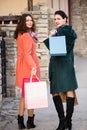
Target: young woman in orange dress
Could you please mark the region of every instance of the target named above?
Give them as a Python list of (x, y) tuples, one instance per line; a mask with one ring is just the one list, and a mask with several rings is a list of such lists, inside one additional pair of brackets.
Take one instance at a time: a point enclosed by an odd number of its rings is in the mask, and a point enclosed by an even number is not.
[[(36, 27), (35, 22), (32, 16), (33, 15), (27, 14), (22, 14), (22, 16), (21, 16), (16, 28), (15, 32), (15, 36), (14, 36), (16, 40), (17, 45), (17, 49), (18, 55), (17, 53), (16, 70), (16, 87), (20, 87), (18, 88), (22, 89), (23, 78), (30, 78), (31, 75), (37, 75), (40, 79), (40, 72), (39, 61), (38, 57), (36, 53), (36, 44), (37, 40)], [(30, 110), (29, 108), (28, 112), (28, 116), (27, 125), (25, 128), (24, 122), (24, 118), (23, 115), (24, 117), (25, 105), (25, 100), (23, 96), (21, 96), (19, 106), (18, 121), (18, 125), (19, 129), (25, 129), (27, 126), (27, 129), (34, 128), (35, 128), (34, 119), (34, 110), (32, 109)]]

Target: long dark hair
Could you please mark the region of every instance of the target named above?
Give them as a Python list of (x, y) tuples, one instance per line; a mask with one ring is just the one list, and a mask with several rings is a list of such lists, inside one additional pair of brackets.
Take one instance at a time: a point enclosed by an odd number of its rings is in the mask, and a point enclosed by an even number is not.
[(66, 24), (68, 21), (68, 17), (64, 11), (60, 10), (59, 10), (57, 11), (56, 11), (54, 15), (58, 15), (57, 14), (61, 16), (63, 19), (66, 18)]
[[(25, 14), (27, 13), (23, 14), (22, 13), (22, 17), (21, 15), (17, 25), (16, 29), (14, 33), (14, 38), (17, 39), (19, 33), (22, 34), (29, 31), (29, 30), (33, 31), (34, 33), (36, 31), (36, 27), (34, 19), (31, 14)], [(29, 16), (32, 18), (33, 24), (32, 28), (30, 29), (26, 26), (26, 17)]]

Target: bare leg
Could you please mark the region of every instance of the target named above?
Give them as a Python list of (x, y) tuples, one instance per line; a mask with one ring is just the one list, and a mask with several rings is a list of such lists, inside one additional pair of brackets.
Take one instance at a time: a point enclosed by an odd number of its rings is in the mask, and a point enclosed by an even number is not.
[(24, 115), (25, 105), (25, 101), (23, 97), (21, 97), (19, 105), (19, 115), (22, 116)]
[(28, 116), (32, 117), (34, 113), (34, 109), (31, 109), (26, 112), (28, 112)]

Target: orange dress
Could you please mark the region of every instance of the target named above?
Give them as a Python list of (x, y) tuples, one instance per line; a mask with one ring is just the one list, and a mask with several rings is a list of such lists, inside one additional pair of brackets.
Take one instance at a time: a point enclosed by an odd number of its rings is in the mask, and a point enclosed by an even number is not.
[(31, 74), (31, 71), (33, 67), (36, 67), (37, 69), (37, 75), (40, 79), (40, 73), (39, 60), (36, 54), (36, 43), (29, 33), (25, 33), (23, 34), (19, 34), (16, 42), (17, 44), (18, 53), (17, 57), (16, 66), (16, 86), (21, 88), (22, 86), (23, 77), (24, 78), (30, 78)]

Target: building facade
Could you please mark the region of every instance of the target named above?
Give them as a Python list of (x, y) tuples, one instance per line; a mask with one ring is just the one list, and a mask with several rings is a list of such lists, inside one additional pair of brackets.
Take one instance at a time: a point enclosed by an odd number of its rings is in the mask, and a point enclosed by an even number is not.
[[(73, 26), (77, 33), (78, 37), (77, 42), (76, 40), (75, 53), (78, 55), (83, 56), (87, 56), (87, 13), (87, 0), (82, 0), (84, 1), (78, 0), (55, 0), (57, 1), (51, 0), (14, 0), (16, 1), (8, 0), (6, 1), (0, 0), (0, 27), (1, 33), (3, 30), (6, 34), (6, 36), (4, 37), (6, 49), (5, 48), (6, 54), (6, 95), (9, 96), (14, 96), (16, 95), (15, 86), (15, 65), (16, 61), (17, 53), (16, 47), (15, 40), (13, 37), (14, 31), (17, 23), (18, 17), (19, 16), (23, 13), (25, 12), (27, 13), (31, 13), (34, 17), (36, 21), (37, 30), (39, 41), (38, 39), (37, 49), (37, 53), (40, 61), (41, 77), (44, 80), (48, 80), (48, 71), (49, 57), (49, 53), (43, 43), (43, 40), (48, 37), (48, 32), (53, 26), (53, 15), (55, 10), (60, 9), (64, 10), (67, 14), (69, 17), (69, 23)], [(0, 65), (0, 103), (2, 100), (2, 98), (5, 93), (2, 94), (2, 70)], [(1, 56), (0, 58), (0, 64), (1, 62)]]

